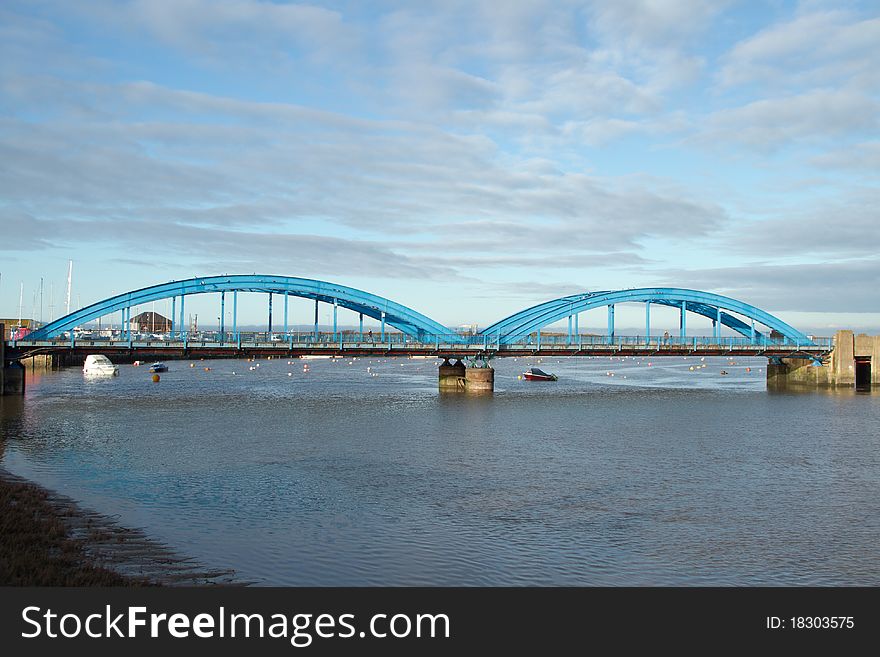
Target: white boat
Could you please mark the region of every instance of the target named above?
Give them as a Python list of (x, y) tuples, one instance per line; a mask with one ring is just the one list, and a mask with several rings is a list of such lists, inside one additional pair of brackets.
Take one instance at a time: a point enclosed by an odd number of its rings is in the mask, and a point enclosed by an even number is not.
[(118, 366), (114, 365), (106, 356), (98, 354), (99, 355), (88, 355), (85, 361), (83, 369), (83, 374), (91, 376), (113, 376), (118, 375)]

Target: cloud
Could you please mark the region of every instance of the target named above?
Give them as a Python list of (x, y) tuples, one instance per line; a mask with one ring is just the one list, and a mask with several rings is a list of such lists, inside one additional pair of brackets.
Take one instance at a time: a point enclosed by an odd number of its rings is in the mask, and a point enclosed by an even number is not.
[[(528, 280), (520, 280), (507, 283), (497, 283), (484, 285), (482, 289), (475, 294), (475, 298), (488, 298), (495, 299), (502, 298), (519, 300), (527, 299), (532, 303), (538, 303), (568, 295), (582, 293), (589, 290), (590, 287), (569, 282), (548, 282), (544, 283)], [(523, 307), (514, 307), (508, 314), (520, 311)]]
[(605, 116), (609, 113), (643, 114), (656, 112), (660, 107), (659, 100), (635, 82), (615, 72), (584, 65), (556, 70), (545, 79), (537, 96), (520, 104), (521, 109), (528, 113), (534, 112), (543, 115), (573, 117)]
[(294, 268), (303, 275), (320, 276), (321, 272), (331, 271), (338, 275), (387, 277), (392, 269), (395, 276), (417, 279), (465, 280), (456, 270), (441, 264), (427, 263), (390, 250), (380, 243), (357, 239), (279, 232), (272, 233), (187, 226), (154, 221), (124, 222), (108, 220), (76, 221), (54, 220), (33, 220), (26, 222), (9, 222), (3, 217), (5, 237), (20, 249), (28, 248), (27, 239), (30, 234), (49, 235), (31, 248), (65, 247), (72, 243), (85, 240), (92, 244), (112, 244), (123, 252), (156, 255), (165, 259), (170, 251), (179, 259), (211, 265), (217, 271), (286, 271)]
[(761, 263), (732, 267), (695, 270), (671, 269), (659, 273), (658, 280), (667, 279), (669, 285), (714, 291), (760, 307), (770, 312), (807, 311), (823, 313), (845, 312), (880, 313), (880, 295), (869, 293), (865, 290), (877, 290), (880, 285), (880, 260), (875, 257), (847, 261), (784, 265)]
[(880, 55), (880, 18), (848, 10), (803, 7), (801, 11), (780, 20), (741, 40), (721, 56), (715, 78), (719, 101), (738, 104), (710, 112), (694, 139), (701, 144), (739, 144), (764, 155), (787, 147), (828, 148), (876, 134), (879, 126), (880, 100), (880, 71), (874, 63)]
[[(417, 108), (455, 128), (477, 125), (506, 133), (526, 149), (540, 142), (536, 133), (551, 138), (556, 149), (581, 145), (570, 141), (578, 134), (561, 134), (562, 127), (571, 121), (594, 121), (625, 117), (630, 123), (665, 110), (664, 94), (694, 81), (703, 72), (703, 58), (684, 52), (685, 35), (699, 32), (717, 11), (717, 3), (633, 3), (621, 11), (616, 3), (530, 1), (513, 3), (455, 2), (393, 10), (379, 20), (377, 33), (385, 46), (375, 49), (382, 54), (371, 70), (385, 99), (390, 93), (397, 101), (390, 111), (401, 112)], [(515, 135), (522, 127), (528, 129), (529, 136)]]
[(449, 107), (455, 106), (458, 111), (491, 107), (496, 101), (500, 91), (496, 83), (486, 79), (454, 68), (441, 66), (430, 63), (409, 62), (402, 62), (392, 73), (392, 79), (395, 99), (398, 104), (410, 106), (424, 112), (434, 113), (438, 108), (445, 113)]
[[(23, 75), (44, 75), (48, 74), (78, 76), (90, 73), (106, 73), (109, 67), (106, 61), (92, 54), (80, 43), (70, 43), (64, 29), (57, 21), (56, 7), (50, 7), (44, 16), (35, 3), (9, 1), (0, 3), (0, 59), (2, 71), (14, 71)], [(5, 101), (0, 95), (0, 104)]]
[[(652, 2), (608, 3), (534, 1), (510, 3), (456, 2), (373, 8), (370, 12), (253, 0), (159, 0), (65, 4), (57, 13), (92, 30), (104, 29), (127, 37), (137, 47), (163, 58), (171, 54), (224, 72), (228, 87), (250, 87), (269, 72), (276, 81), (268, 98), (310, 98), (312, 106), (357, 107), (361, 114), (378, 114), (422, 122), (428, 119), (456, 130), (477, 121), (512, 135), (523, 123), (552, 137), (568, 122), (622, 118), (632, 123), (664, 110), (666, 93), (694, 81), (703, 72), (703, 58), (683, 52), (683, 42), (704, 28), (721, 7), (716, 3), (689, 1), (657, 4)], [(183, 91), (170, 98), (185, 110), (224, 111), (234, 99), (216, 99), (212, 109), (209, 96)], [(129, 101), (157, 102), (150, 82), (138, 82), (125, 88)], [(263, 115), (284, 108), (266, 103), (260, 110)], [(519, 141), (524, 148), (536, 141), (531, 135)]]
[(838, 169), (863, 172), (866, 177), (876, 180), (876, 172), (880, 170), (880, 141), (871, 141), (857, 144), (851, 147), (833, 150), (811, 158), (810, 163), (819, 168)]
[(207, 62), (229, 66), (257, 64), (262, 61), (264, 66), (278, 65), (296, 54), (304, 54), (320, 58), (322, 64), (332, 60), (332, 55), (345, 50), (357, 39), (356, 31), (346, 25), (340, 12), (310, 4), (285, 3), (245, 0), (130, 0), (121, 2), (101, 2), (66, 10), (140, 38), (145, 32), (164, 45), (201, 58)]
[(626, 136), (638, 136), (647, 137), (677, 133), (683, 133), (689, 127), (688, 122), (682, 114), (674, 114), (655, 119), (633, 121), (626, 119), (599, 119), (587, 121), (572, 121), (566, 124), (563, 129), (565, 135), (575, 136), (581, 141), (592, 146), (602, 146)]
[(623, 40), (631, 47), (641, 49), (648, 47), (658, 48), (681, 43), (701, 34), (714, 16), (724, 9), (726, 3), (712, 0), (671, 0), (664, 2), (649, 0), (608, 0), (592, 3), (591, 12), (595, 22), (595, 29), (609, 40)]
[[(647, 180), (600, 177), (562, 171), (541, 161), (513, 156), (486, 137), (455, 134), (404, 121), (365, 120), (278, 103), (250, 102), (164, 88), (153, 83), (100, 85), (48, 79), (30, 80), (31, 90), (21, 88), (20, 112), (58, 89), (103, 113), (98, 121), (84, 112), (43, 124), (13, 117), (0, 122), (0, 154), (9, 165), (0, 190), (9, 201), (33, 203), (35, 216), (137, 220), (199, 225), (246, 226), (257, 220), (287, 227), (327, 222), (375, 234), (479, 232), (483, 223), (504, 225), (516, 232), (538, 225), (547, 245), (632, 245), (651, 234), (704, 234), (727, 219), (719, 206)], [(175, 120), (141, 119), (172, 108)]]
[(781, 146), (799, 142), (811, 144), (826, 143), (832, 140), (876, 131), (880, 124), (880, 101), (862, 93), (843, 89), (811, 91), (786, 97), (757, 100), (742, 106), (718, 111), (710, 115), (698, 138), (702, 143), (734, 142), (762, 151), (772, 150)]
[(778, 258), (799, 257), (819, 257), (840, 258), (872, 255), (877, 253), (880, 242), (880, 188), (865, 187), (852, 189), (827, 199), (814, 201), (812, 205), (797, 208), (757, 221), (739, 225), (729, 231), (724, 237), (726, 243), (740, 253), (769, 256)]
[(837, 85), (846, 80), (857, 81), (863, 90), (874, 88), (880, 83), (875, 64), (880, 53), (880, 17), (861, 17), (850, 11), (835, 10), (810, 12), (773, 25), (738, 43), (722, 58), (723, 64), (717, 77), (723, 87), (757, 83), (772, 85), (776, 88), (799, 88), (805, 86)]
[(35, 251), (50, 247), (52, 242), (43, 235), (41, 223), (29, 214), (13, 209), (0, 209), (0, 240), (0, 251), (6, 252)]
[(868, 258), (879, 239), (873, 173), (877, 167), (878, 89), (876, 19), (851, 11), (778, 7), (779, 22), (717, 2), (526, 0), (504, 4), (487, 0), (387, 4), (270, 2), (262, 0), (99, 0), (87, 3), (7, 3), (0, 7), (0, 192), (5, 254), (55, 248), (76, 251), (98, 240), (129, 258), (132, 279), (142, 250), (164, 262), (163, 249), (173, 250), (189, 268), (251, 271), (295, 267), (319, 278), (330, 270), (350, 276), (401, 277), (441, 286), (445, 280), (507, 295), (546, 287), (548, 297), (581, 280), (642, 275), (699, 249), (701, 261), (715, 264), (743, 254), (789, 267), (814, 259)]
[[(460, 251), (451, 244), (452, 248), (445, 249), (437, 255), (420, 255), (417, 260), (422, 263), (453, 267), (458, 270), (466, 271), (478, 268), (496, 268), (537, 269), (547, 271), (562, 269), (581, 269), (589, 267), (615, 268), (646, 264), (650, 261), (634, 253), (629, 252), (615, 253), (594, 253), (586, 252), (575, 254), (569, 253), (551, 257), (522, 255), (459, 255)], [(405, 253), (408, 247), (401, 245), (398, 250)], [(436, 245), (432, 245), (429, 250), (436, 251)]]

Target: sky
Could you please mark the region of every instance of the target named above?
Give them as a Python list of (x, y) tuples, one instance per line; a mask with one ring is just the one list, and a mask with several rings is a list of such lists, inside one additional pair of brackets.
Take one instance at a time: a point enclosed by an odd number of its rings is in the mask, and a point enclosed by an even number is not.
[[(195, 276), (254, 272), (316, 278), (360, 288), (413, 307), (447, 325), (487, 324), (527, 306), (582, 291), (658, 286), (697, 288), (731, 296), (772, 312), (802, 330), (826, 336), (837, 327), (880, 332), (880, 5), (876, 2), (661, 0), (547, 0), (294, 3), (259, 0), (3, 0), (0, 8), (0, 316), (17, 317), (22, 284), (24, 315), (50, 319), (61, 314), (69, 259), (74, 261), (72, 309), (124, 291)], [(262, 321), (265, 301), (242, 300), (240, 322)], [(206, 297), (187, 301), (188, 310), (216, 317), (218, 300)], [(617, 325), (643, 326), (642, 308), (619, 308)], [(585, 314), (580, 327), (605, 324), (604, 310)], [(306, 323), (310, 312), (305, 302), (294, 309)]]

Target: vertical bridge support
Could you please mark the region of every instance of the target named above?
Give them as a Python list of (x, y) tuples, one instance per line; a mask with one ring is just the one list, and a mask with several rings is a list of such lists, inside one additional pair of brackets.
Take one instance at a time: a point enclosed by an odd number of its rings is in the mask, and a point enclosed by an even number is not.
[(466, 368), (460, 359), (456, 359), (455, 364), (451, 364), (448, 358), (444, 358), (444, 362), (438, 367), (438, 384), (441, 391), (449, 391), (458, 390), (463, 391), (465, 387)]
[(7, 364), (5, 348), (6, 338), (5, 325), (0, 322), (0, 395), (23, 395), (25, 390), (25, 368), (18, 360), (12, 361)]
[(488, 366), (484, 367), (470, 367), (466, 368), (465, 377), (465, 391), (475, 393), (490, 393), (494, 391), (494, 369)]
[(466, 367), (459, 357), (454, 364), (450, 364), (449, 358), (445, 357), (443, 362), (438, 369), (438, 384), (441, 392), (462, 392), (485, 393), (494, 391), (494, 369), (488, 366), (482, 367)]

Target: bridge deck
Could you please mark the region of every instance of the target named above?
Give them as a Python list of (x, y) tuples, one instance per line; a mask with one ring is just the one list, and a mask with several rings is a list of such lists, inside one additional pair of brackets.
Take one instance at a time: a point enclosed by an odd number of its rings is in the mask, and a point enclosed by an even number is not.
[(573, 342), (545, 340), (541, 343), (500, 345), (484, 342), (444, 342), (424, 343), (392, 339), (385, 341), (238, 341), (232, 342), (206, 341), (159, 341), (79, 340), (74, 343), (54, 341), (21, 341), (9, 345), (10, 353), (7, 357), (23, 357), (35, 353), (64, 353), (78, 356), (96, 352), (137, 357), (139, 353), (154, 358), (216, 357), (225, 358), (250, 355), (292, 357), (304, 355), (352, 356), (466, 356), (489, 355), (493, 357), (511, 357), (535, 355), (550, 356), (675, 356), (692, 355), (715, 356), (820, 357), (830, 352), (830, 343), (801, 345), (788, 343), (764, 343), (754, 344), (738, 339), (716, 341), (703, 338), (679, 338), (648, 342), (617, 338)]

